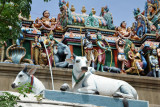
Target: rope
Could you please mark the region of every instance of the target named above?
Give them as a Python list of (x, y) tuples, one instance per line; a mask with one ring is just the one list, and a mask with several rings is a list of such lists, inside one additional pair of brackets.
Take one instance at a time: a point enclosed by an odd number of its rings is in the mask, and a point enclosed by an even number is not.
[(85, 73), (79, 78), (77, 79), (75, 76), (73, 71), (72, 70), (72, 74), (74, 81), (75, 79), (76, 84), (77, 84), (84, 78), (85, 74)]

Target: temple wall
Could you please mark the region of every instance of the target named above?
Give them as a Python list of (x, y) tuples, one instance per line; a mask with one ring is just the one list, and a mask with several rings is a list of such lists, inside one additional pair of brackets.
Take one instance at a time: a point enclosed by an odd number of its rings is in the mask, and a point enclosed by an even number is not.
[[(131, 75), (126, 75), (110, 73), (96, 72), (96, 74), (108, 77), (124, 80), (126, 81), (136, 88), (137, 91), (139, 96), (139, 100), (144, 100), (149, 101), (150, 104), (155, 104), (151, 107), (160, 107), (160, 106), (157, 105), (160, 105), (160, 79), (158, 78), (137, 76)], [(14, 80), (17, 74), (24, 66), (24, 65), (13, 64), (9, 64), (1, 63), (0, 66), (0, 90), (7, 91), (16, 91), (11, 88), (11, 84)], [(55, 89), (55, 90), (59, 90), (60, 86), (64, 83), (67, 83), (71, 85), (71, 79), (72, 71), (71, 69), (53, 68), (54, 85)], [(52, 89), (51, 82), (50, 74), (49, 69), (48, 67), (39, 67), (36, 73), (35, 74), (36, 77), (41, 80), (47, 89)]]

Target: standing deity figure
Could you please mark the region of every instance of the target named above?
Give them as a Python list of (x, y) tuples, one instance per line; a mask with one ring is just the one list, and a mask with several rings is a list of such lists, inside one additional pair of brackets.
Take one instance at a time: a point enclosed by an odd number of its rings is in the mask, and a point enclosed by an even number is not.
[(151, 69), (154, 77), (160, 77), (160, 71), (158, 61), (157, 54), (157, 50), (155, 49), (153, 49), (150, 56), (149, 57), (149, 61), (151, 65)]
[[(131, 66), (132, 70), (134, 70), (136, 71), (136, 73), (140, 74), (138, 73), (144, 71), (141, 66), (140, 63), (141, 61), (142, 63), (141, 58), (141, 56), (139, 52), (138, 53), (138, 49), (135, 49), (135, 47), (133, 43), (132, 42), (130, 49), (130, 51), (128, 53), (128, 57), (131, 61)], [(128, 72), (127, 70), (126, 72)], [(134, 71), (132, 71), (132, 72), (133, 72)]]
[(37, 28), (41, 28), (41, 27), (45, 29), (51, 28), (55, 28), (54, 27), (56, 23), (56, 19), (52, 17), (53, 18), (49, 19), (50, 14), (49, 11), (45, 10), (43, 13), (43, 17), (39, 18), (41, 19), (37, 18), (35, 21), (34, 27), (35, 26)]
[(101, 33), (97, 33), (97, 39), (96, 43), (98, 48), (97, 47), (98, 57), (97, 70), (98, 71), (101, 65), (101, 72), (105, 72), (103, 70), (104, 63), (105, 65), (105, 60), (106, 56), (105, 51), (108, 50), (105, 46), (105, 45), (102, 40), (102, 36)]
[(85, 54), (86, 57), (89, 62), (89, 66), (91, 63), (93, 68), (94, 68), (94, 60), (93, 49), (93, 45), (92, 45), (90, 32), (86, 31), (85, 36), (86, 37), (83, 41), (84, 50)]
[(118, 51), (118, 61), (122, 62), (121, 68), (124, 73), (125, 68), (124, 70), (125, 62), (126, 60), (127, 62), (126, 58), (126, 54), (125, 56), (124, 50), (126, 42), (122, 39), (118, 38), (116, 41), (116, 47)]
[(134, 59), (135, 57), (135, 61), (138, 71), (140, 72), (144, 71), (141, 66), (140, 63), (142, 62), (141, 55), (139, 52), (138, 48), (136, 48), (135, 51), (135, 55)]
[(35, 41), (32, 45), (33, 51), (33, 58), (34, 60), (36, 65), (40, 64), (39, 63), (39, 60), (40, 50), (42, 46), (41, 45), (38, 40), (38, 36), (35, 36)]

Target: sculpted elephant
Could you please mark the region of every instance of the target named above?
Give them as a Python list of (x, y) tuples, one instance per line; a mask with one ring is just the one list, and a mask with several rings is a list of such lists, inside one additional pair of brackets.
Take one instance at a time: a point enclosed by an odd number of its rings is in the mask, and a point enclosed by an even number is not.
[(56, 50), (54, 48), (54, 59), (56, 67), (60, 67), (64, 68), (68, 66), (68, 62), (65, 61), (65, 59), (71, 58), (71, 54), (70, 50), (68, 46), (62, 43), (58, 42)]

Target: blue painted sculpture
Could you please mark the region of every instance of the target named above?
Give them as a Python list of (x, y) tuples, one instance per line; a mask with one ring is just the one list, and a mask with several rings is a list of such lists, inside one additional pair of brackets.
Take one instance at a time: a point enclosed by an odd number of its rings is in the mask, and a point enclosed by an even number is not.
[(63, 68), (68, 67), (68, 62), (65, 61), (65, 59), (71, 58), (71, 52), (68, 46), (62, 43), (57, 41), (58, 40), (53, 39), (57, 42), (55, 43), (59, 43), (57, 45), (57, 50), (54, 50), (54, 57), (55, 65), (56, 67), (60, 67)]

